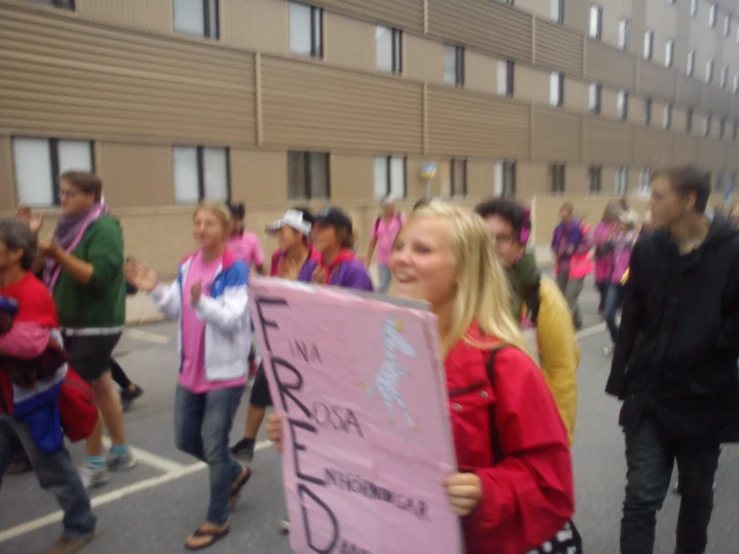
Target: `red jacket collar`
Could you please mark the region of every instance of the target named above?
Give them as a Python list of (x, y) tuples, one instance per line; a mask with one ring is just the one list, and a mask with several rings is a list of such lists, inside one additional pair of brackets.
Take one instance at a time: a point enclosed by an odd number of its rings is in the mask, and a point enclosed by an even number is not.
[(325, 284), (329, 284), (330, 279), (333, 273), (338, 267), (342, 263), (356, 259), (356, 255), (351, 249), (342, 249), (333, 261), (328, 265), (326, 265), (323, 256), (320, 257), (318, 264), (321, 268), (325, 270)]

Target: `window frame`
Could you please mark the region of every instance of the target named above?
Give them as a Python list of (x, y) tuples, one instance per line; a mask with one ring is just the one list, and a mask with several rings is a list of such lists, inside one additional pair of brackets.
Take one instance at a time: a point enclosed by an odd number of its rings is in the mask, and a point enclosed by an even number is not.
[(672, 126), (672, 119), (673, 103), (667, 103), (664, 108), (663, 113), (663, 128), (666, 130), (670, 130)]
[[(590, 16), (588, 34), (589, 38), (596, 40), (602, 40), (603, 32), (603, 6), (594, 2), (590, 7), (589, 16)], [(596, 29), (593, 29), (593, 24), (595, 24)]]
[[(629, 91), (623, 89), (618, 92), (617, 97), (617, 108), (618, 118), (623, 121), (627, 121), (629, 112)], [(622, 106), (618, 106), (622, 97), (623, 99)]]
[[(310, 8), (310, 53), (308, 54), (293, 51), (290, 46), (290, 33), (288, 37), (288, 50), (289, 54), (295, 56), (308, 57), (314, 59), (324, 59), (324, 12), (323, 8), (310, 4), (296, 0), (288, 0), (288, 22), (290, 17), (290, 7), (294, 5), (306, 7)], [(320, 32), (320, 36), (317, 42), (316, 31), (316, 14), (317, 14)]]
[(711, 84), (713, 80), (714, 74), (714, 69), (715, 63), (714, 58), (709, 58), (706, 63), (706, 68), (705, 81), (707, 84)]
[(728, 76), (729, 68), (728, 64), (727, 64), (722, 67), (720, 74), (720, 88), (722, 89), (726, 89), (728, 85)]
[(513, 159), (505, 158), (496, 161), (494, 165), (494, 178), (497, 179), (498, 167), (500, 167), (500, 193), (498, 196), (494, 186), (494, 195), (499, 198), (516, 199), (517, 189), (517, 160)]
[[(444, 46), (445, 55), (447, 49), (454, 48), (454, 82), (452, 83), (444, 79), (444, 83), (448, 85), (452, 85), (459, 88), (463, 88), (465, 79), (465, 47), (461, 45), (446, 43)], [(444, 57), (444, 64), (446, 64), (446, 54)], [(444, 75), (447, 73), (444, 70)]]
[(715, 28), (717, 24), (718, 14), (718, 8), (716, 2), (713, 2), (709, 9), (709, 28)]
[[(623, 197), (628, 194), (629, 186), (629, 175), (630, 167), (627, 165), (622, 165), (617, 168), (615, 176), (614, 189), (614, 193), (619, 196)], [(621, 185), (623, 181), (623, 190), (621, 190)], [(620, 178), (623, 176), (623, 179)]]
[(649, 97), (645, 99), (644, 105), (644, 109), (643, 124), (647, 126), (651, 125), (652, 120), (652, 116), (653, 98)]
[[(550, 192), (553, 196), (564, 195), (566, 194), (566, 163), (553, 163), (549, 165), (550, 177)], [(561, 182), (560, 186), (557, 185), (560, 180)]]
[(175, 204), (186, 205), (186, 202), (179, 202), (176, 197), (176, 182), (174, 182), (174, 152), (176, 148), (196, 148), (198, 188), (198, 198), (197, 202), (207, 201), (205, 185), (205, 149), (211, 148), (224, 150), (225, 154), (226, 184), (226, 198), (224, 202), (229, 203), (232, 197), (231, 164), (230, 147), (226, 146), (211, 146), (176, 143), (171, 146), (173, 165), (173, 183), (175, 195)]
[(675, 40), (671, 38), (668, 38), (665, 44), (665, 68), (672, 68), (674, 65), (674, 60)]
[(689, 107), (686, 111), (686, 133), (691, 134), (693, 130), (694, 116), (694, 109)]
[[(381, 197), (383, 198), (393, 194), (396, 200), (402, 200), (407, 198), (408, 190), (408, 159), (407, 155), (378, 154), (373, 157), (373, 165), (376, 159), (384, 159), (386, 175), (386, 189)], [(402, 196), (399, 197), (393, 193), (392, 180), (392, 160), (395, 158), (402, 158), (403, 160), (403, 187)], [(373, 185), (374, 183), (374, 174), (373, 176)]]
[(725, 14), (724, 21), (724, 35), (725, 37), (729, 37), (731, 32), (732, 20), (733, 20), (732, 15), (732, 14), (728, 12)]
[[(552, 106), (561, 108), (564, 107), (564, 94), (565, 90), (564, 81), (564, 72), (554, 71), (550, 73), (550, 105)], [(556, 76), (557, 82), (556, 86), (557, 88), (557, 99), (556, 103), (552, 103), (551, 99), (552, 95), (552, 90), (553, 80)]]
[(619, 28), (618, 45), (619, 49), (623, 51), (627, 51), (630, 45), (631, 35), (631, 19), (626, 17), (622, 17), (619, 21)]
[[(74, 12), (76, 12), (76, 0), (49, 0), (49, 5), (46, 5), (46, 7), (58, 9), (62, 9)], [(43, 6), (45, 4), (36, 4)]]
[(11, 135), (11, 164), (15, 186), (15, 192), (18, 197), (20, 196), (19, 184), (17, 178), (17, 169), (15, 164), (14, 143), (16, 139), (25, 140), (42, 140), (47, 141), (49, 146), (50, 178), (50, 183), (52, 195), (52, 203), (48, 206), (38, 206), (41, 207), (56, 207), (60, 206), (60, 185), (59, 178), (61, 171), (60, 172), (59, 142), (85, 142), (89, 143), (91, 164), (90, 173), (96, 173), (95, 146), (95, 141), (91, 139), (52, 137), (36, 135)]
[[(563, 25), (565, 20), (565, 0), (550, 0), (550, 20), (558, 24)], [(556, 19), (553, 14), (553, 13), (556, 9)]]
[(712, 129), (712, 114), (710, 113), (709, 112), (704, 120), (703, 136), (706, 138), (710, 137)]
[[(298, 150), (288, 150), (287, 154), (288, 176), (288, 181), (287, 185), (288, 189), (288, 200), (292, 201), (301, 200), (331, 200), (331, 164), (330, 162), (331, 156), (330, 152), (324, 151)], [(303, 167), (302, 170), (305, 186), (304, 195), (300, 197), (291, 197), (290, 193), (292, 188), (290, 181), (291, 176), (290, 167), (290, 158), (291, 154), (297, 154), (302, 156)], [(315, 187), (311, 175), (311, 155), (325, 156), (326, 192), (326, 196), (314, 196), (313, 191)]]
[(648, 61), (652, 61), (654, 52), (654, 39), (655, 33), (653, 29), (649, 28), (645, 30), (644, 37), (643, 49), (642, 54), (643, 59)]
[(696, 50), (693, 49), (688, 52), (688, 57), (686, 67), (686, 75), (692, 77), (695, 75), (696, 55)]
[(725, 139), (726, 131), (727, 118), (725, 117), (721, 117), (719, 123), (719, 140), (723, 140)]
[(691, 0), (690, 9), (690, 13), (691, 17), (695, 17), (697, 15), (698, 11), (698, 0)]
[(596, 115), (600, 115), (602, 110), (602, 84), (595, 82), (589, 84), (589, 112)]
[[(588, 169), (588, 193), (593, 195), (602, 193), (602, 175), (603, 165), (591, 165)], [(597, 186), (594, 186), (594, 183), (597, 183)]]
[[(220, 0), (212, 0), (215, 11), (215, 15), (211, 14), (210, 11), (211, 0), (202, 0), (203, 8), (203, 33), (198, 35), (185, 31), (177, 30), (174, 26), (174, 12), (175, 0), (172, 0), (173, 16), (173, 31), (176, 33), (192, 36), (198, 36), (202, 38), (214, 40), (220, 40), (220, 9)], [(210, 35), (211, 22), (214, 24), (215, 36)]]
[[(378, 61), (376, 58), (375, 69), (380, 72), (398, 75), (402, 75), (403, 71), (403, 30), (378, 23), (375, 26), (377, 32), (377, 27), (390, 31), (391, 51), (391, 59), (390, 70), (382, 69), (378, 67)], [(375, 51), (377, 54), (377, 36), (375, 36)]]
[[(496, 77), (498, 81), (496, 84), (497, 94), (500, 96), (504, 96), (511, 99), (514, 95), (515, 85), (515, 60), (508, 58), (500, 58), (498, 61), (497, 73)], [(500, 71), (500, 67), (505, 67), (505, 88), (504, 92), (501, 92)]]
[(732, 142), (737, 142), (738, 139), (739, 141), (739, 119), (734, 121), (733, 125), (732, 138)]
[[(467, 158), (452, 158), (450, 161), (450, 188), (449, 193), (452, 198), (465, 198), (468, 193), (467, 183), (468, 179), (468, 162)], [(461, 193), (457, 191), (457, 185), (455, 177), (456, 175), (457, 164), (461, 164), (461, 172), (463, 180), (461, 184)]]

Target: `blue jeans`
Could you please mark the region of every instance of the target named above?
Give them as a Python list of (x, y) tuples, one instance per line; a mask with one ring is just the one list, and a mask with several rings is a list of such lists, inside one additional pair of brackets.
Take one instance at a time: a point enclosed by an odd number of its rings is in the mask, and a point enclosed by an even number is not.
[(611, 283), (608, 287), (603, 311), (603, 315), (611, 337), (613, 344), (615, 344), (618, 336), (619, 327), (616, 323), (616, 316), (623, 295), (624, 287), (619, 284), (615, 284)]
[(390, 283), (391, 279), (391, 273), (389, 267), (385, 265), (377, 263), (379, 281), (379, 285), (377, 291), (381, 294), (386, 294), (389, 288)]
[(661, 509), (668, 491), (674, 464), (677, 460), (681, 501), (677, 526), (677, 539), (676, 554), (703, 554), (707, 544), (707, 531), (713, 507), (713, 485), (720, 452), (719, 445), (668, 442), (661, 439), (656, 424), (651, 416), (646, 416), (635, 432), (626, 431), (627, 485), (622, 517), (620, 542), (621, 554), (652, 554), (655, 538), (656, 513)]
[[(43, 453), (39, 451), (26, 424), (15, 420), (15, 418), (5, 415), (0, 415), (0, 481), (17, 453), (24, 449), (35, 472), (40, 485), (44, 489), (54, 494), (63, 512), (63, 535), (68, 538), (77, 539), (88, 535), (95, 531), (96, 519), (91, 510), (89, 497), (65, 447), (50, 453)], [(6, 500), (5, 505), (10, 501)]]
[(229, 515), (228, 506), (232, 484), (242, 472), (242, 466), (231, 457), (228, 447), (230, 430), (245, 387), (241, 386), (218, 389), (205, 393), (195, 394), (178, 385), (175, 400), (175, 441), (178, 449), (191, 455), (208, 465), (210, 482), (210, 502), (207, 514), (207, 521), (217, 525), (225, 525)]

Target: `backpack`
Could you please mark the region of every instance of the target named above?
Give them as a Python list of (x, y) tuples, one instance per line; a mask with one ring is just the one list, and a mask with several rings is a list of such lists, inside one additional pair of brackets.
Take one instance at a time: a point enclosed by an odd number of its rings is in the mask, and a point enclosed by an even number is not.
[[(382, 216), (378, 216), (375, 221), (373, 228), (373, 233), (376, 235), (378, 231), (380, 223), (382, 220)], [(392, 219), (397, 219), (399, 224), (402, 226), (402, 214), (399, 212), (397, 212), (394, 214)]]
[(58, 400), (58, 404), (61, 420), (61, 424), (65, 434), (71, 442), (77, 442), (88, 438), (92, 433), (99, 417), (98, 410), (93, 398), (90, 384), (83, 380), (72, 368), (68, 366), (66, 375), (60, 389)]
[[(582, 539), (577, 528), (571, 519), (565, 526), (562, 531), (558, 532), (552, 539), (544, 544), (538, 549), (532, 550), (528, 554), (583, 554), (583, 546)], [(490, 407), (491, 437), (491, 442), (495, 463), (498, 464), (505, 458), (505, 454), (502, 449), (495, 424), (494, 402)], [(486, 371), (488, 379), (494, 391), (495, 389), (495, 357), (506, 345), (492, 351), (486, 365)]]

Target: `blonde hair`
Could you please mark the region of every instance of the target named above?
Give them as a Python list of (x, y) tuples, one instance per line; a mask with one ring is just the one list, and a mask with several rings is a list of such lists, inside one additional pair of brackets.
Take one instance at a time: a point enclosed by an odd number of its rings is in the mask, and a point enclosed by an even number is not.
[(450, 243), (456, 259), (459, 291), (455, 296), (450, 331), (447, 337), (442, 337), (442, 350), (444, 354), (461, 339), (484, 349), (492, 348), (494, 344), (474, 342), (467, 334), (470, 325), (476, 321), (483, 335), (526, 351), (525, 343), (520, 329), (510, 312), (510, 300), (511, 293), (507, 279), (494, 253), (492, 240), (483, 220), (475, 213), (444, 203), (433, 203), (419, 208), (410, 215), (408, 223), (425, 218), (434, 218), (448, 222)]
[(227, 205), (221, 202), (202, 201), (197, 206), (193, 214), (194, 219), (200, 211), (208, 211), (217, 216), (221, 222), (224, 230), (225, 236), (227, 236), (232, 223), (232, 217), (231, 212)]

